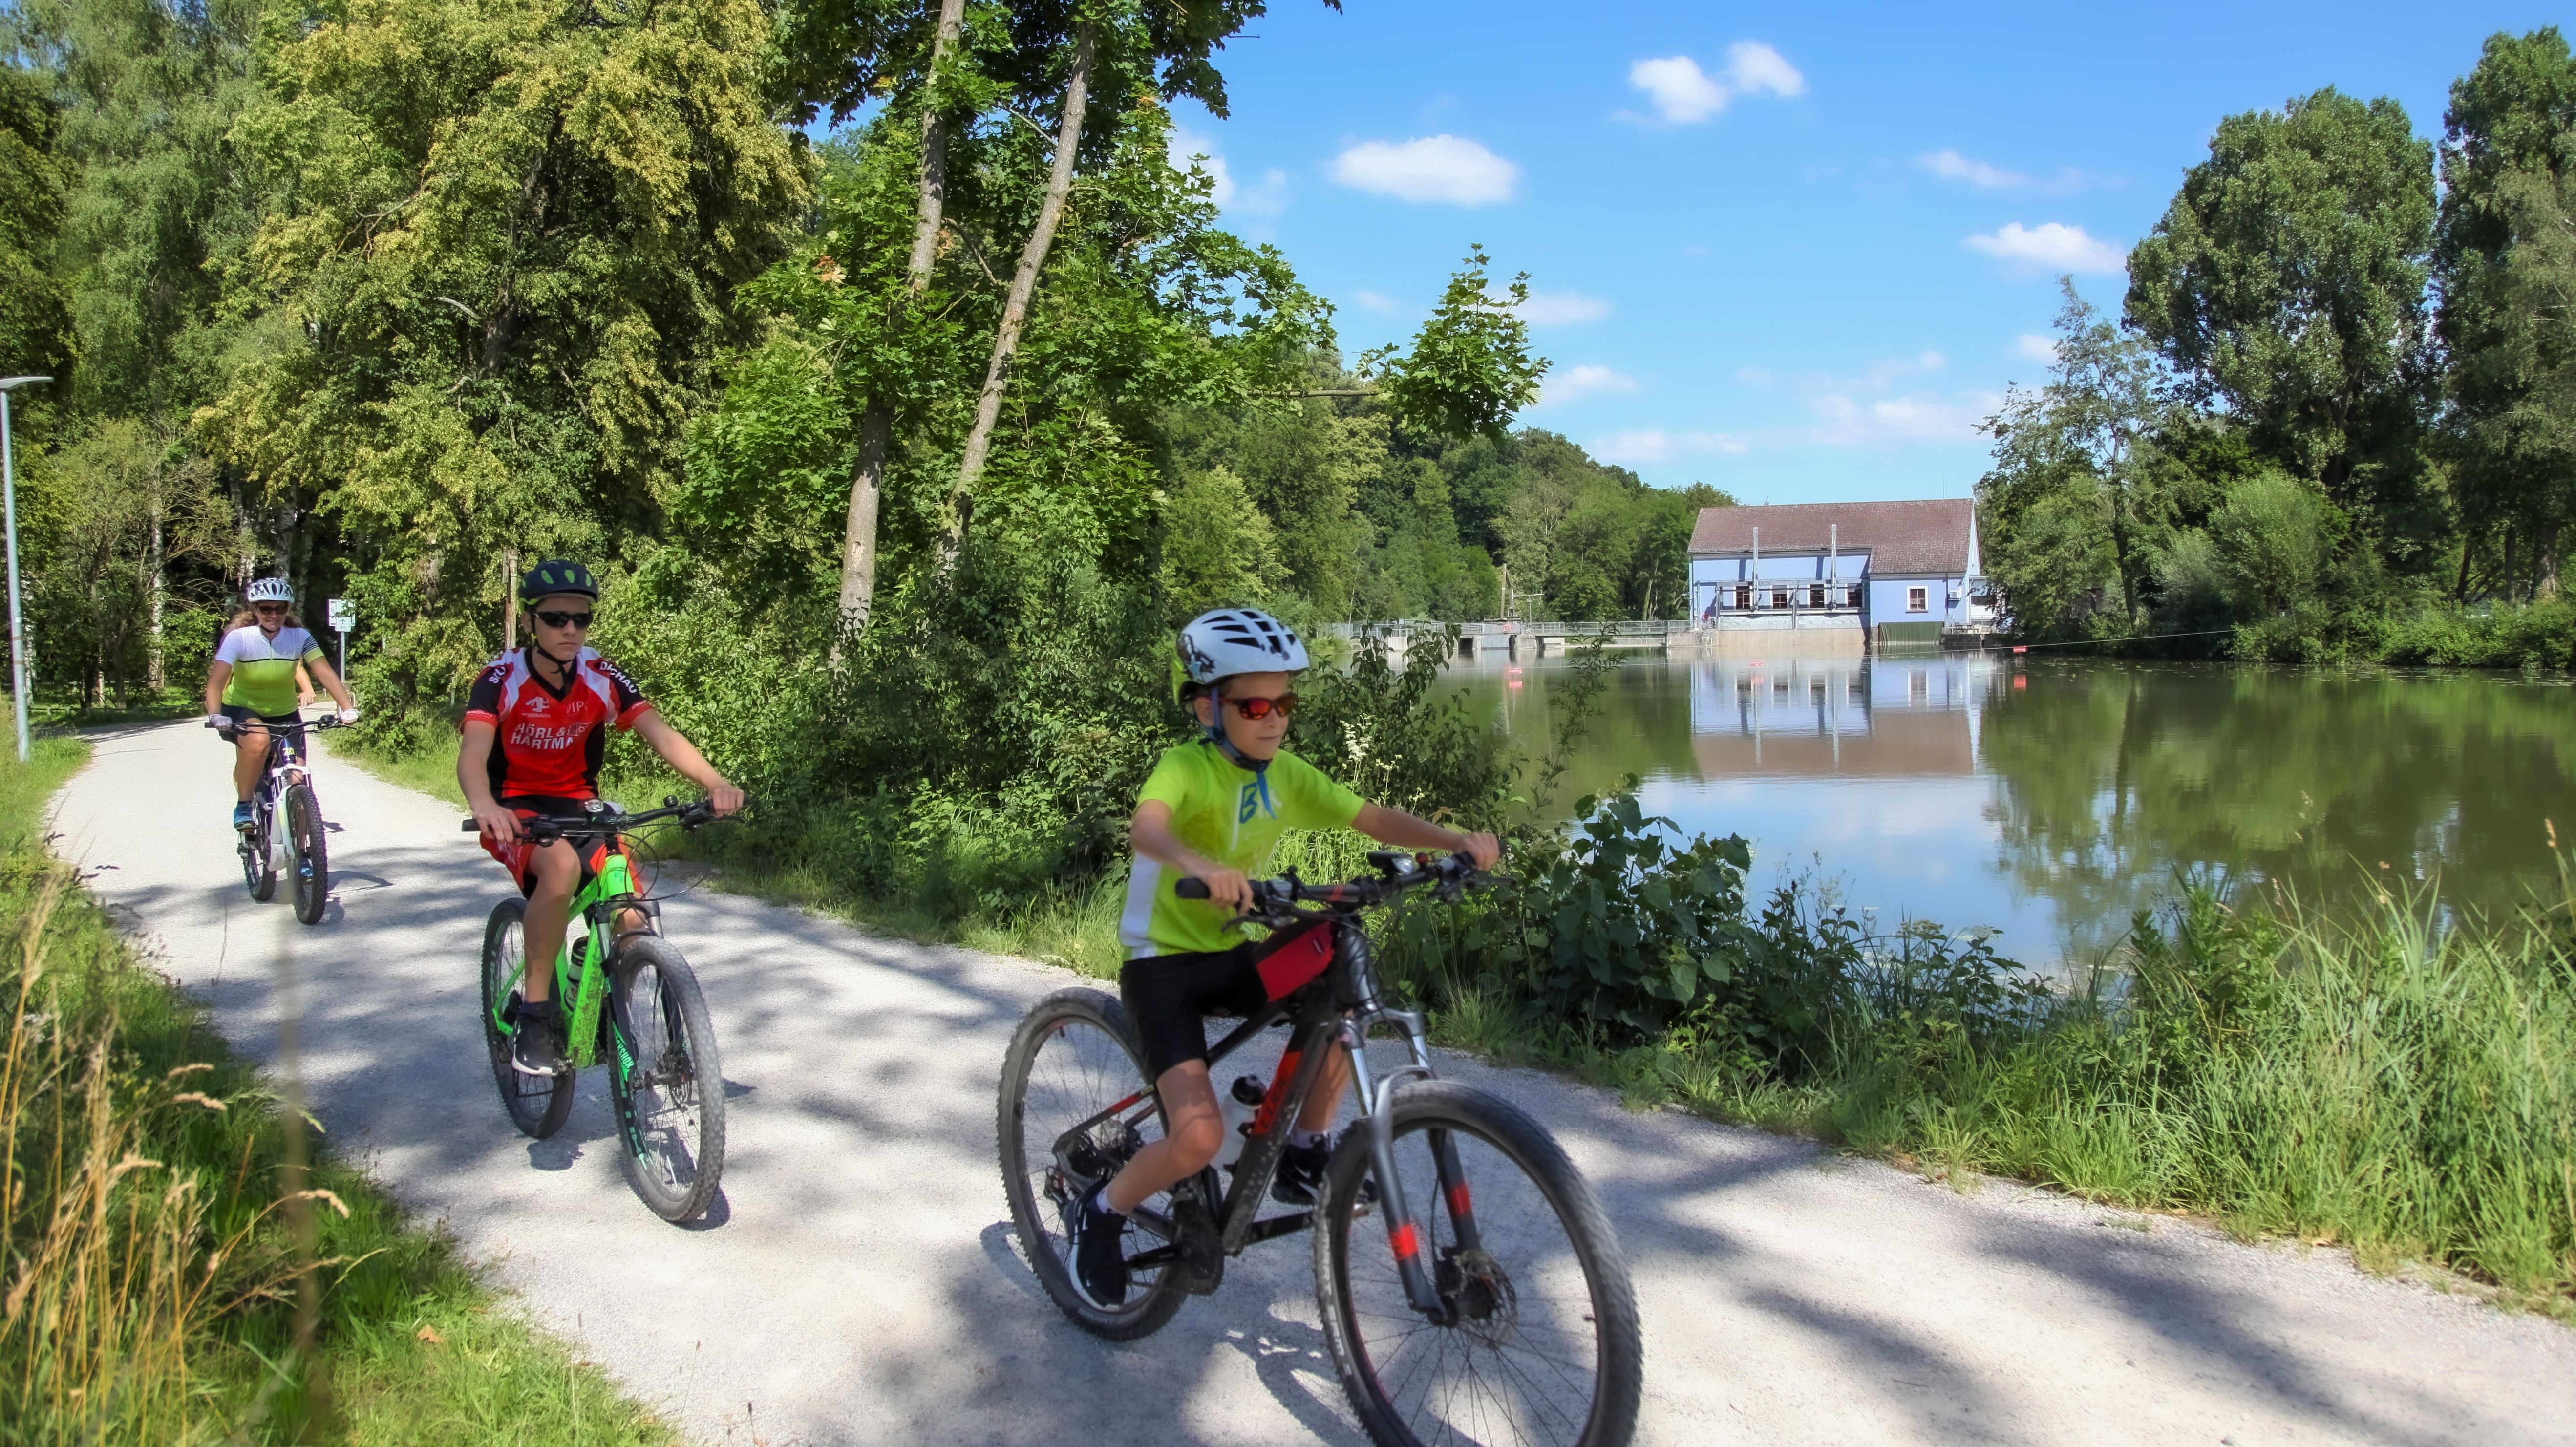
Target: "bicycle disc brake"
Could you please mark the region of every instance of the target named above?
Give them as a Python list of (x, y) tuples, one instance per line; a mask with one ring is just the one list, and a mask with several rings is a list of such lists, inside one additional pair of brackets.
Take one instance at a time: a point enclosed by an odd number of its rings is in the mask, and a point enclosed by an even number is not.
[(1435, 1288), (1448, 1310), (1449, 1324), (1490, 1349), (1498, 1350), (1512, 1340), (1517, 1330), (1517, 1295), (1508, 1275), (1492, 1255), (1484, 1250), (1463, 1250), (1453, 1247), (1442, 1250), (1435, 1274)]

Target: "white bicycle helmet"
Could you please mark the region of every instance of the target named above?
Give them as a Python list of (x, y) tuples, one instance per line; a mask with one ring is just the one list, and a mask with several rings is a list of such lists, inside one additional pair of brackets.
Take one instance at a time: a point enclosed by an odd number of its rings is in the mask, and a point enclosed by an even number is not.
[(1298, 672), (1310, 666), (1308, 650), (1295, 632), (1263, 611), (1247, 609), (1214, 609), (1193, 619), (1180, 630), (1175, 647), (1181, 679), (1192, 685), (1206, 687), (1235, 674), (1259, 672)]
[(246, 590), (246, 600), (252, 603), (267, 602), (293, 603), (293, 590), (285, 578), (270, 577), (251, 581)]

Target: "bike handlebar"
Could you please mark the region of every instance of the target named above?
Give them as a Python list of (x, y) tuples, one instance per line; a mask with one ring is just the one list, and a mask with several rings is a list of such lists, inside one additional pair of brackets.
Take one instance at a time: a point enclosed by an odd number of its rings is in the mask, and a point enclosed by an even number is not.
[[(703, 799), (682, 805), (675, 796), (666, 796), (665, 807), (639, 814), (604, 812), (579, 819), (539, 818), (522, 820), (520, 827), (532, 842), (542, 844), (573, 837), (593, 837), (627, 833), (642, 825), (674, 819), (685, 828), (696, 828), (717, 821), (711, 801)], [(469, 817), (462, 822), (460, 832), (480, 832), (479, 821)]]
[[(1298, 904), (1315, 904), (1346, 911), (1383, 903), (1408, 890), (1429, 886), (1447, 893), (1480, 883), (1486, 878), (1467, 855), (1458, 852), (1426, 865), (1423, 857), (1394, 851), (1372, 851), (1367, 858), (1383, 872), (1382, 877), (1329, 884), (1307, 884), (1291, 873), (1281, 878), (1249, 881), (1254, 905), (1245, 915), (1249, 918), (1296, 915)], [(1175, 882), (1174, 893), (1180, 899), (1206, 900), (1210, 892), (1204, 879), (1185, 877)]]
[(232, 732), (240, 729), (253, 727), (272, 732), (292, 730), (329, 730), (356, 726), (342, 723), (335, 714), (318, 719), (307, 720), (300, 718), (291, 723), (275, 723), (259, 718), (225, 727), (225, 723), (214, 716), (206, 717), (202, 727), (219, 732)]

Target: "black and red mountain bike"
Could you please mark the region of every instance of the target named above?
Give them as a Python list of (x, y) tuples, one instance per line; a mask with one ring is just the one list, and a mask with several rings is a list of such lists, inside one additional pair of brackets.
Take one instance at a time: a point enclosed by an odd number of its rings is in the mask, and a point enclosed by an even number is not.
[[(1162, 1113), (1117, 999), (1091, 987), (1062, 990), (1041, 1001), (1017, 1029), (1001, 1078), (998, 1133), (1006, 1190), (1021, 1246), (1050, 1298), (1082, 1328), (1112, 1339), (1136, 1339), (1166, 1325), (1189, 1295), (1216, 1291), (1227, 1259), (1255, 1242), (1312, 1229), (1317, 1298), (1327, 1344), (1350, 1401), (1372, 1441), (1392, 1447), (1459, 1441), (1616, 1447), (1632, 1438), (1641, 1400), (1641, 1343), (1631, 1278), (1599, 1199), (1556, 1142), (1524, 1112), (1488, 1094), (1436, 1078), (1421, 1016), (1381, 1004), (1361, 912), (1418, 888), (1452, 899), (1480, 878), (1462, 856), (1425, 866), (1411, 855), (1372, 853), (1378, 876), (1328, 885), (1258, 880), (1246, 922), (1271, 929), (1259, 963), (1270, 1003), (1208, 1050), (1212, 1067), (1276, 1023), (1293, 1032), (1227, 1184), (1211, 1166), (1130, 1214), (1130, 1295), (1114, 1309), (1095, 1304), (1075, 1282), (1069, 1208), (1163, 1131)], [(1335, 1150), (1315, 1209), (1262, 1216), (1289, 1133), (1336, 1039), (1348, 1047), (1359, 1120)], [(1382, 1026), (1399, 1033), (1408, 1059), (1379, 1075), (1361, 1047)], [(1205, 898), (1204, 885), (1183, 879), (1180, 894)]]

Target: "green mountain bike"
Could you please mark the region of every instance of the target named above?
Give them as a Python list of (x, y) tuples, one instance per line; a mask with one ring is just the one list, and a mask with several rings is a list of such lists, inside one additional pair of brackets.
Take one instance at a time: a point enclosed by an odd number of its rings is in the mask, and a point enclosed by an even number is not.
[[(529, 819), (522, 826), (533, 841), (596, 846), (590, 881), (575, 895), (565, 948), (556, 960), (554, 998), (563, 1002), (565, 1068), (555, 1075), (533, 1075), (517, 1070), (512, 1058), (522, 969), (525, 899), (513, 897), (496, 903), (487, 921), (480, 962), (482, 1027), (497, 1086), (513, 1123), (528, 1136), (542, 1140), (558, 1132), (572, 1108), (574, 1073), (603, 1060), (610, 1068), (610, 1091), (629, 1182), (654, 1213), (674, 1223), (697, 1219), (711, 1206), (719, 1186), (725, 1147), (724, 1088), (716, 1039), (700, 985), (678, 950), (659, 934), (659, 901), (641, 894), (620, 838), (654, 822), (671, 821), (692, 829), (715, 819), (711, 803), (670, 800), (659, 810), (630, 815), (604, 800), (589, 801), (584, 819)], [(618, 921), (631, 912), (644, 922), (621, 933)]]

